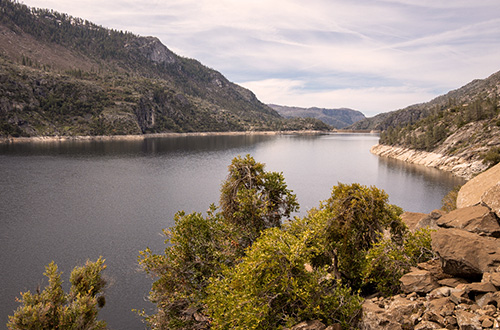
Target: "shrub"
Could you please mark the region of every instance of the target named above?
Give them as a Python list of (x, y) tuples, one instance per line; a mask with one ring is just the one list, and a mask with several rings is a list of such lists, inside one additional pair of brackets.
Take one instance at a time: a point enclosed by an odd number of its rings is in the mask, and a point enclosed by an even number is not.
[(408, 272), (412, 266), (416, 266), (419, 263), (432, 259), (434, 256), (431, 246), (431, 230), (427, 229), (421, 229), (413, 233), (407, 231), (405, 234), (401, 244), (393, 240), (386, 239), (375, 244), (373, 248), (367, 253), (365, 267), (363, 272), (365, 291), (376, 289), (374, 290), (388, 296), (394, 294), (400, 291), (400, 285), (399, 280), (401, 276)]
[(400, 240), (405, 228), (399, 216), (403, 212), (400, 208), (388, 203), (388, 196), (384, 191), (374, 187), (367, 187), (356, 183), (349, 185), (340, 183), (333, 188), (331, 196), (328, 200), (321, 202), (319, 209), (312, 209), (306, 217), (295, 225), (291, 224), (292, 230), (297, 230), (306, 223), (316, 229), (317, 235), (316, 239), (322, 242), (322, 250), (314, 260), (315, 266), (319, 267), (328, 265), (335, 277), (342, 280), (356, 290), (362, 287), (362, 271), (365, 261), (365, 256), (369, 249), (382, 238), (382, 232), (388, 228), (393, 234), (393, 239)]
[(44, 274), (48, 279), (49, 283), (41, 293), (38, 289), (34, 295), (29, 291), (22, 293), (19, 300), (22, 304), (9, 319), (7, 326), (10, 330), (33, 329), (106, 329), (106, 322), (97, 320), (98, 308), (103, 308), (105, 300), (102, 294), (106, 283), (101, 273), (106, 267), (104, 259), (100, 258), (95, 262), (87, 261), (84, 267), (75, 267), (70, 276), (71, 289), (69, 294), (65, 294), (62, 288), (61, 274), (53, 261), (47, 266)]
[(279, 329), (292, 326), (302, 320), (320, 319), (327, 324), (340, 323), (345, 327), (351, 327), (355, 322), (361, 307), (361, 298), (329, 274), (326, 267), (313, 268), (310, 263), (312, 258), (317, 252), (318, 246), (309, 245), (314, 234), (313, 230), (307, 230), (296, 236), (290, 232), (273, 228), (267, 230), (251, 247), (241, 263), (232, 268), (227, 268), (219, 278), (214, 278), (208, 288), (207, 304), (212, 320), (212, 329)]
[(449, 192), (443, 198), (441, 202), (442, 205), (441, 210), (442, 210), (446, 212), (450, 212), (456, 209), (458, 205), (456, 205), (458, 193), (461, 187), (462, 186), (456, 186)]
[(492, 167), (500, 162), (500, 148), (496, 147), (491, 149), (483, 155), (483, 163), (489, 165), (489, 167)]
[(248, 155), (244, 158), (236, 157), (229, 167), (229, 174), (221, 189), (221, 213), (213, 204), (205, 217), (198, 213), (187, 214), (180, 212), (175, 215), (175, 225), (169, 230), (165, 230), (167, 246), (163, 255), (158, 255), (147, 249), (140, 253), (139, 262), (145, 271), (156, 278), (150, 294), (149, 300), (157, 305), (157, 313), (152, 315), (141, 313), (152, 329), (171, 329), (200, 328), (208, 326), (204, 303), (209, 277), (219, 277), (223, 268), (232, 268), (245, 254), (245, 250), (266, 228), (277, 227), (281, 225), (282, 218), (287, 217), (298, 208), (295, 195), (287, 187), (281, 173), (263, 171), (265, 166)]

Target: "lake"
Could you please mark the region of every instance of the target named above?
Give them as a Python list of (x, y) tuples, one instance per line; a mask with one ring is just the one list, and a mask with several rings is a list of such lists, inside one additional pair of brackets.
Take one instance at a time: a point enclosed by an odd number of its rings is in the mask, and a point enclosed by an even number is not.
[(45, 287), (44, 266), (54, 260), (62, 271), (67, 291), (70, 272), (74, 266), (81, 265), (88, 259), (95, 260), (102, 254), (108, 267), (105, 272), (110, 284), (106, 292), (107, 302), (100, 315), (113, 330), (146, 328), (131, 309), (153, 310), (153, 306), (146, 300), (152, 281), (138, 269), (138, 252), (148, 247), (159, 254), (165, 247), (161, 230), (172, 225), (174, 214), (181, 209), (187, 212), (205, 212), (212, 203), (218, 203), (220, 186), (227, 174), (227, 167), (235, 156), (250, 154), (258, 161), (266, 164), (266, 170), (283, 172), (289, 188), (296, 193), (301, 207), (299, 217), (329, 197), (332, 187), (339, 182), (373, 185), (385, 190), (390, 195), (390, 202), (410, 211), (427, 213), (441, 206), (441, 199), (450, 190), (465, 181), (438, 170), (377, 157), (369, 152), (370, 147), (378, 142), (378, 136), (373, 134), (333, 134), (329, 135), (278, 135), (186, 136), (126, 141), (67, 141), (0, 145), (0, 248), (2, 255), (0, 262), (0, 328), (4, 325), (17, 306), (15, 298), (20, 292)]

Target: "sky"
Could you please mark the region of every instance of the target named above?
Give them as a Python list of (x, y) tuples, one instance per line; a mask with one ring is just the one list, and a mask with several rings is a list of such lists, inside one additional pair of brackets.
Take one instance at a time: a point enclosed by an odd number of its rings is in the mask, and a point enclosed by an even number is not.
[(205, 65), (220, 72), (230, 80), (252, 90), (262, 102), (289, 106), (335, 108), (345, 107), (358, 110), (370, 117), (380, 113), (399, 109), (417, 103), (425, 102), (462, 86), (475, 79), (483, 79), (500, 70), (500, 0), (163, 0), (20, 0), (30, 7), (47, 8), (88, 20), (104, 27), (131, 32), (138, 35), (158, 37), (166, 46), (180, 56), (196, 59)]

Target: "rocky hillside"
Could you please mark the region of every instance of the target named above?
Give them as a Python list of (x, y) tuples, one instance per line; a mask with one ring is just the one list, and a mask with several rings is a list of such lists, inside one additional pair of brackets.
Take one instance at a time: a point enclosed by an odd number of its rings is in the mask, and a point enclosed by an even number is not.
[(458, 193), (457, 209), (448, 213), (436, 210), (430, 214), (406, 213), (402, 217), (413, 230), (427, 226), (435, 230), (432, 234), (432, 246), (437, 258), (429, 262), (420, 264), (400, 279), (402, 294), (387, 298), (379, 297), (368, 299), (364, 302), (361, 330), (390, 329), (499, 329), (500, 323), (500, 164), (481, 174), (464, 185)]
[(381, 145), (392, 147), (392, 151), (382, 147), (374, 150), (376, 154), (401, 159), (430, 166), (435, 166), (427, 162), (412, 161), (413, 156), (407, 157), (409, 153), (419, 152), (418, 158), (429, 158), (427, 153), (440, 156), (447, 163), (451, 158), (454, 165), (467, 164), (476, 169), (470, 175), (485, 169), (476, 165), (483, 162), (486, 167), (496, 164), (500, 159), (500, 71), (483, 80), (476, 80), (459, 89), (437, 98), (427, 103), (416, 105), (394, 112), (382, 114), (357, 123), (350, 128), (370, 128), (382, 130), (380, 141)]
[(31, 8), (12, 0), (0, 0), (0, 136), (108, 135), (165, 132), (267, 130), (296, 128), (323, 129), (327, 126), (317, 121), (286, 121), (275, 111), (258, 100), (252, 92), (227, 80), (222, 74), (201, 64), (196, 60), (180, 57), (172, 52), (155, 37), (141, 37), (128, 32), (106, 29), (85, 20), (48, 10)]
[(316, 118), (337, 129), (342, 129), (366, 118), (361, 112), (346, 108), (334, 109), (316, 108), (318, 107), (305, 108), (284, 106), (272, 104), (268, 104), (282, 116), (286, 118), (292, 118), (296, 117), (303, 118)]

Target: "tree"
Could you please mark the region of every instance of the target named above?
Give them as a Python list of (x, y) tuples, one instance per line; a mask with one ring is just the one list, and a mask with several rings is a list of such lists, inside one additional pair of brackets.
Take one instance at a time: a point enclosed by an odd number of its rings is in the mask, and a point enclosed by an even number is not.
[(328, 266), (331, 273), (336, 277), (356, 290), (362, 287), (362, 275), (366, 254), (374, 244), (381, 240), (383, 231), (390, 230), (394, 240), (401, 240), (405, 228), (399, 216), (402, 212), (400, 208), (388, 203), (388, 196), (384, 191), (374, 187), (367, 187), (356, 183), (349, 185), (340, 183), (333, 187), (331, 197), (321, 203), (319, 208), (311, 210), (305, 218), (291, 224), (291, 231), (301, 231), (303, 226), (310, 226), (316, 229), (316, 240), (321, 242), (322, 249), (313, 260), (313, 266), (318, 267)]
[(282, 221), (298, 208), (295, 195), (287, 187), (282, 174), (264, 171), (264, 164), (257, 162), (249, 154), (245, 158), (235, 157), (229, 167), (229, 174), (222, 186), (220, 200), (221, 212), (212, 204), (205, 218), (201, 213), (186, 214), (182, 211), (175, 215), (175, 226), (163, 232), (167, 235), (165, 253), (158, 256), (148, 249), (140, 253), (139, 262), (145, 271), (155, 278), (149, 299), (157, 306), (157, 313), (152, 315), (141, 313), (152, 329), (202, 329), (208, 326), (204, 301), (207, 295), (206, 289), (210, 278), (221, 276), (222, 269), (234, 267), (245, 254), (245, 250), (266, 228), (279, 227)]
[(242, 245), (247, 248), (259, 235), (262, 230), (273, 227), (279, 227), (283, 218), (286, 218), (299, 209), (296, 197), (287, 187), (282, 173), (264, 171), (264, 164), (257, 162), (248, 154), (245, 158), (239, 156), (234, 158), (229, 168), (229, 173), (221, 189), (220, 205), (223, 216), (228, 223), (238, 228), (241, 232)]
[(106, 267), (101, 256), (96, 262), (87, 261), (84, 267), (75, 267), (70, 276), (71, 289), (69, 294), (63, 293), (61, 275), (56, 264), (52, 262), (47, 266), (44, 274), (48, 279), (49, 283), (40, 293), (39, 288), (34, 295), (29, 291), (22, 293), (19, 300), (22, 304), (9, 319), (7, 326), (10, 330), (33, 329), (77, 329), (81, 330), (94, 329), (106, 329), (106, 322), (97, 320), (98, 309), (103, 307), (105, 303), (103, 292), (106, 283), (101, 274)]

